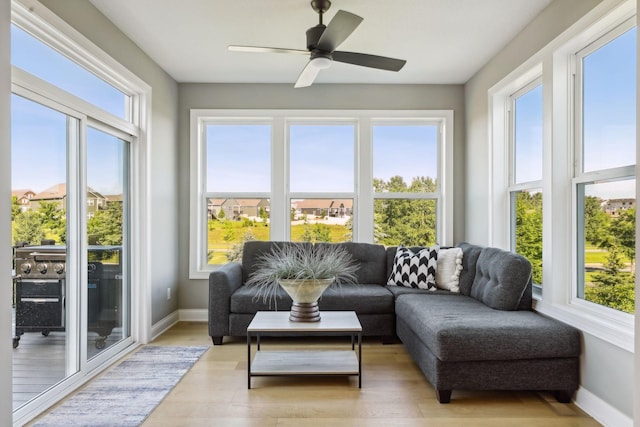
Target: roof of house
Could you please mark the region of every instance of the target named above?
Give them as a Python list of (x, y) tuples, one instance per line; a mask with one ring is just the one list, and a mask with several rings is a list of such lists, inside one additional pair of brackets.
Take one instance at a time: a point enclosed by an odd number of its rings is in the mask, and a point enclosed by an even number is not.
[(337, 200), (333, 200), (331, 207), (334, 208), (338, 208), (342, 205), (343, 207), (347, 209), (351, 209), (353, 206), (353, 199), (335, 199)]
[(34, 194), (35, 196), (35, 192), (29, 189), (16, 189), (18, 190), (13, 190), (12, 189), (11, 194), (13, 198), (14, 196), (18, 198), (24, 197), (29, 193)]
[(296, 202), (295, 204), (297, 209), (329, 209), (334, 201), (330, 199), (305, 199)]
[[(32, 200), (54, 200), (63, 199), (66, 195), (66, 183), (60, 183), (55, 185), (44, 190), (32, 197)], [(89, 187), (87, 187), (87, 192), (93, 196), (97, 198), (105, 198), (103, 195)]]

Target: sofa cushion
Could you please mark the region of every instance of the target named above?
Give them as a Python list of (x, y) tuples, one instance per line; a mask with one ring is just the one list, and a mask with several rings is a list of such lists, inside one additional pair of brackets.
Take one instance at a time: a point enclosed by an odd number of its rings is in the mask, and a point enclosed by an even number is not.
[[(394, 297), (385, 287), (371, 284), (362, 285), (351, 285), (333, 286), (327, 289), (320, 298), (318, 302), (320, 310), (334, 310), (338, 311), (347, 310), (352, 310), (359, 314), (394, 314)], [(230, 311), (234, 313), (254, 314), (258, 311), (273, 310), (283, 311), (290, 310), (292, 301), (282, 288), (278, 287), (277, 292), (277, 297), (272, 300), (266, 299), (261, 296), (257, 297), (257, 287), (242, 286), (231, 296)]]
[(375, 244), (350, 242), (338, 243), (319, 243), (315, 246), (330, 245), (338, 245), (344, 247), (346, 250), (360, 266), (356, 273), (359, 284), (368, 284), (385, 285), (387, 277), (386, 272), (386, 255), (384, 245)]
[(435, 280), (439, 247), (437, 245), (414, 252), (408, 248), (402, 246), (398, 246), (394, 259), (393, 266), (388, 280), (387, 285), (403, 286), (408, 287), (424, 289), (437, 289)]
[(463, 250), (463, 255), (462, 264), (463, 268), (459, 277), (459, 289), (461, 294), (468, 296), (471, 294), (471, 289), (475, 276), (476, 266), (480, 253), (483, 248), (479, 246), (463, 242), (457, 245), (455, 245)]
[(421, 294), (401, 295), (396, 300), (396, 316), (402, 319), (439, 360), (444, 361), (507, 360), (565, 357), (577, 357), (580, 353), (580, 339), (578, 330), (563, 323), (531, 311), (507, 311), (495, 310), (470, 297), (450, 293), (446, 295)]
[(463, 252), (461, 248), (456, 247), (454, 248), (441, 248), (438, 253), (437, 264), (437, 269), (435, 278), (436, 286), (440, 289), (448, 290), (452, 292), (459, 292), (459, 278), (462, 267)]
[(499, 310), (517, 310), (521, 299), (524, 294), (531, 279), (531, 264), (526, 258), (515, 253), (496, 248), (483, 248), (478, 258), (475, 275), (471, 290), (471, 296), (492, 308)]

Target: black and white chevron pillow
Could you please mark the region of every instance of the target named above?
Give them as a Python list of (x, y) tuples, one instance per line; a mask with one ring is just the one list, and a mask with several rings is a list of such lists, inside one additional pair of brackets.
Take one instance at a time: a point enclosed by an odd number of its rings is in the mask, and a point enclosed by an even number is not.
[(416, 253), (401, 245), (397, 249), (394, 259), (392, 270), (388, 280), (387, 285), (408, 287), (432, 290), (436, 290), (437, 288), (435, 279), (436, 275), (439, 246), (437, 245), (422, 249)]

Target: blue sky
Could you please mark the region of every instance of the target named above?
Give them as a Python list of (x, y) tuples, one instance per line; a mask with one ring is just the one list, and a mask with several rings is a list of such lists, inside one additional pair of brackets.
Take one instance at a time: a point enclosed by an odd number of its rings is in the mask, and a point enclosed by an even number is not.
[[(67, 116), (64, 114), (18, 96), (12, 94), (12, 189), (31, 189), (37, 193), (57, 184), (66, 182), (67, 171), (66, 158)], [(12, 25), (11, 58), (12, 64), (118, 116), (124, 118), (127, 97), (122, 93), (68, 59), (44, 45), (14, 25)], [(87, 133), (88, 144), (87, 169), (88, 186), (104, 194), (121, 194), (123, 188), (122, 175), (123, 148), (122, 142), (95, 129), (88, 128)]]
[[(634, 28), (584, 58), (584, 126), (583, 130), (584, 152), (584, 172), (635, 164), (636, 136), (636, 29)], [(516, 101), (516, 170), (515, 179), (516, 183), (541, 179), (542, 151), (542, 86), (539, 86), (520, 96)], [(588, 195), (604, 198), (635, 198), (635, 180), (624, 180), (617, 182), (587, 186), (586, 191)]]
[[(623, 165), (629, 159), (630, 164), (635, 160), (636, 28), (585, 58), (585, 169), (590, 170)], [(63, 115), (13, 95), (12, 100), (12, 188), (29, 188), (37, 192), (67, 179), (64, 161), (65, 119)], [(352, 125), (325, 126), (295, 125), (291, 127), (291, 191), (310, 192), (354, 192), (354, 151), (355, 131)], [(218, 157), (207, 159), (218, 170), (208, 176), (207, 191), (270, 191), (270, 129), (266, 126), (223, 127), (218, 127), (209, 152), (218, 152)], [(12, 25), (12, 63), (120, 117), (124, 117), (127, 96)], [(373, 132), (373, 176), (386, 180), (395, 175), (401, 175), (408, 184), (416, 176), (436, 177), (437, 169), (436, 126), (375, 126)], [(517, 105), (517, 182), (539, 179), (541, 160), (541, 87), (521, 96)], [(111, 169), (122, 161), (122, 149), (114, 146), (99, 133), (94, 132), (92, 137), (96, 144), (87, 166), (94, 181), (88, 184), (101, 192), (112, 194), (122, 187), (121, 173)], [(603, 197), (636, 197), (633, 182), (624, 182), (591, 188), (607, 188), (606, 193), (594, 194)]]
[[(352, 124), (339, 125), (290, 125), (290, 192), (355, 192), (355, 163), (356, 129)], [(270, 148), (271, 130), (269, 125), (207, 125), (207, 163), (209, 167), (207, 178), (207, 192), (270, 192)], [(422, 125), (400, 126), (386, 125), (373, 127), (373, 176), (387, 181), (393, 176), (400, 175), (409, 185), (413, 177), (424, 176), (437, 177), (437, 125)]]

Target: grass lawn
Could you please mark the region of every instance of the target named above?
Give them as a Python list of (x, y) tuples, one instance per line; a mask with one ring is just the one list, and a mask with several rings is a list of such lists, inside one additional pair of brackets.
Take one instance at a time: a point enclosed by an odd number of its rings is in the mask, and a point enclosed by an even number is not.
[[(210, 255), (209, 264), (224, 264), (228, 262), (227, 253), (232, 249), (234, 245), (242, 243), (249, 234), (253, 236), (254, 240), (266, 241), (270, 239), (270, 225), (258, 222), (242, 221), (210, 221), (208, 232), (208, 248)], [(347, 240), (349, 231), (344, 225), (324, 225), (329, 229), (330, 242), (342, 242)], [(302, 241), (307, 227), (313, 232), (314, 224), (301, 224), (292, 226), (291, 231), (291, 241)]]

